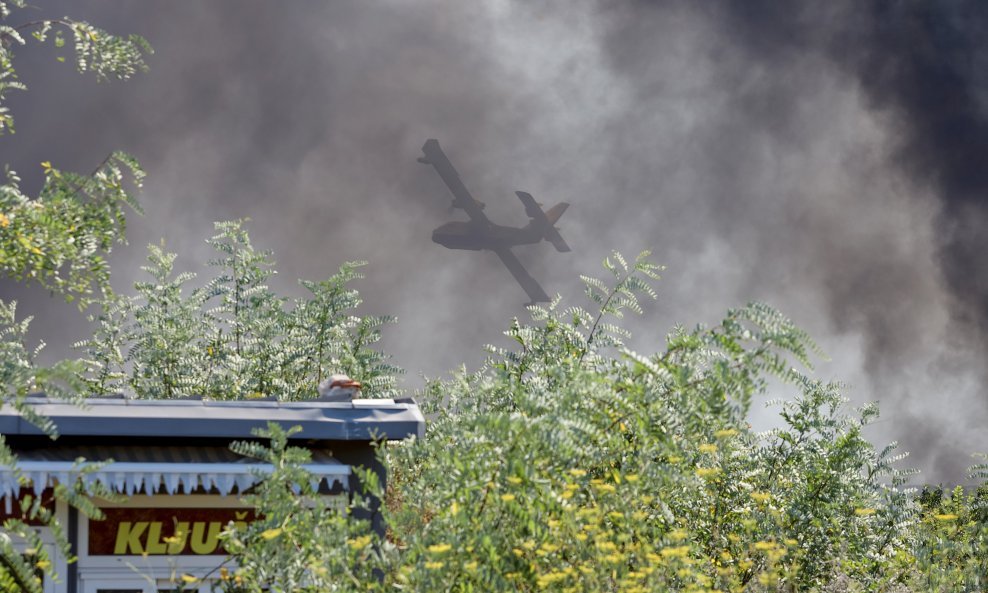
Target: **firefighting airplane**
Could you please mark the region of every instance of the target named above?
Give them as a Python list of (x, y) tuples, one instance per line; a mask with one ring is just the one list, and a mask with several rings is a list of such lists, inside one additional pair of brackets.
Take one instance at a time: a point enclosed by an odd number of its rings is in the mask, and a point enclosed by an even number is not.
[(494, 251), (525, 291), (532, 302), (549, 302), (549, 297), (535, 279), (531, 276), (509, 248), (517, 245), (538, 243), (543, 240), (549, 241), (559, 252), (569, 252), (570, 248), (563, 239), (554, 225), (568, 207), (569, 203), (561, 202), (545, 212), (529, 193), (518, 191), (514, 192), (525, 206), (526, 214), (532, 219), (529, 224), (521, 228), (503, 226), (492, 223), (483, 212), (484, 204), (474, 199), (461, 181), (459, 175), (442, 150), (437, 139), (428, 139), (422, 149), (425, 156), (418, 159), (421, 163), (433, 166), (453, 194), (452, 207), (464, 210), (469, 217), (470, 221), (457, 221), (446, 223), (433, 231), (432, 240), (450, 249), (485, 250)]

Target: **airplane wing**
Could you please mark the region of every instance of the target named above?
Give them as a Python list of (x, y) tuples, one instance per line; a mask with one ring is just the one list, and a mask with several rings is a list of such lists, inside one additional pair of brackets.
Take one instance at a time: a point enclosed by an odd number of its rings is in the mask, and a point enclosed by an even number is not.
[(530, 275), (517, 258), (507, 247), (493, 250), (498, 256), (525, 291), (529, 297), (532, 303), (541, 302), (548, 302), (551, 300), (535, 279)]
[(422, 149), (425, 156), (418, 159), (419, 162), (432, 165), (450, 190), (454, 197), (453, 206), (463, 209), (474, 222), (490, 225), (490, 221), (482, 211), (482, 204), (473, 198), (461, 180), (459, 175), (442, 150), (437, 139), (430, 139), (425, 142)]

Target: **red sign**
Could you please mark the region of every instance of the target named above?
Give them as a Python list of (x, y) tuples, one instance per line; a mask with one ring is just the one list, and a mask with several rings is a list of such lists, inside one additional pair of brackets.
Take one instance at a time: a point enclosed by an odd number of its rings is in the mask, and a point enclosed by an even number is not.
[(89, 524), (89, 555), (221, 555), (226, 554), (218, 539), (219, 534), (232, 521), (240, 528), (255, 520), (253, 509), (210, 508), (103, 508), (105, 519), (101, 521), (91, 520)]

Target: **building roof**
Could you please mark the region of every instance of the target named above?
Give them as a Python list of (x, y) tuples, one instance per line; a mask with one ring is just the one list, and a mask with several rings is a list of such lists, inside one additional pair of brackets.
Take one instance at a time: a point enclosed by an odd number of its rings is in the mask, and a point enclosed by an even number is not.
[[(97, 398), (85, 400), (83, 407), (65, 401), (33, 396), (26, 400), (33, 410), (52, 421), (60, 436), (199, 438), (239, 439), (254, 437), (252, 430), (266, 427), (269, 422), (276, 422), (284, 428), (301, 427), (302, 431), (293, 436), (298, 439), (344, 441), (365, 441), (375, 439), (397, 440), (424, 436), (425, 420), (413, 399), (365, 399), (346, 402), (303, 401), (297, 402), (262, 401), (152, 400), (117, 398)], [(45, 434), (11, 408), (2, 408), (0, 412), (0, 434), (7, 436), (35, 436)]]

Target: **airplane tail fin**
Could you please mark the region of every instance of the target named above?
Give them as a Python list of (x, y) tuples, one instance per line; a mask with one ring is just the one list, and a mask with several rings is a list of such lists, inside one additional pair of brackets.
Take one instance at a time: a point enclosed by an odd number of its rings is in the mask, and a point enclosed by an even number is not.
[(525, 206), (526, 212), (531, 219), (533, 224), (541, 230), (543, 239), (550, 242), (559, 252), (567, 252), (571, 250), (554, 225), (569, 206), (567, 202), (562, 202), (550, 208), (548, 212), (543, 211), (531, 195), (525, 192), (517, 191), (516, 194)]
[(549, 241), (559, 252), (569, 252), (571, 249), (562, 237), (557, 229), (553, 226), (567, 209), (569, 204), (565, 202), (561, 202), (552, 207), (545, 214), (548, 223), (545, 229), (544, 236), (545, 240)]
[(562, 202), (557, 204), (544, 213), (550, 224), (554, 225), (566, 210), (568, 208), (569, 204), (565, 202)]

